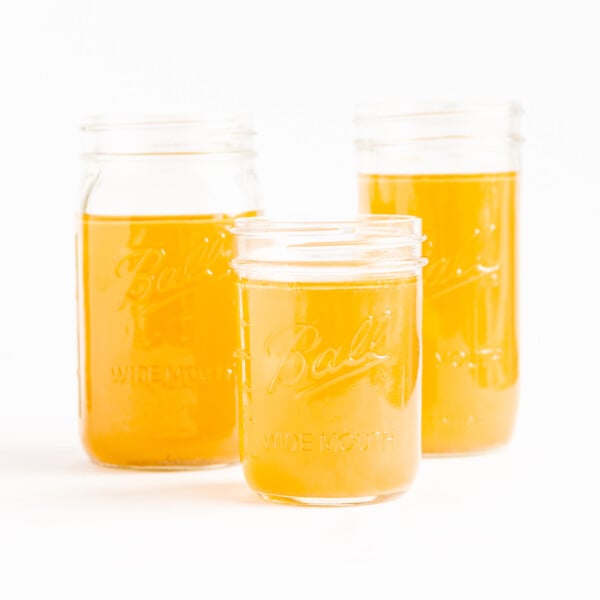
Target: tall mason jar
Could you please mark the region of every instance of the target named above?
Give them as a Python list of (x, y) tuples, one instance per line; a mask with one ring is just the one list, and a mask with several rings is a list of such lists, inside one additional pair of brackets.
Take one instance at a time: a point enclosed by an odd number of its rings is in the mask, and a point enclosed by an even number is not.
[(423, 350), (423, 450), (426, 455), (476, 453), (504, 445), (511, 437), (516, 418), (519, 374), (517, 314), (517, 205), (521, 142), (520, 131), (521, 107), (516, 103), (461, 103), (449, 102), (408, 105), (380, 105), (359, 107), (355, 122), (359, 169), (360, 208), (373, 213), (412, 214), (422, 218), (425, 237), (424, 254), (430, 261), (424, 277)]
[(239, 460), (233, 368), (237, 334), (236, 288), (229, 264), (232, 252), (232, 238), (228, 228), (235, 216), (256, 214), (259, 205), (254, 167), (253, 134), (247, 117), (229, 116), (214, 118), (152, 118), (129, 121), (113, 121), (95, 117), (82, 125), (84, 176), (77, 231), (79, 366), (79, 413), (83, 445), (94, 462), (117, 467), (164, 469), (195, 468), (229, 464)]

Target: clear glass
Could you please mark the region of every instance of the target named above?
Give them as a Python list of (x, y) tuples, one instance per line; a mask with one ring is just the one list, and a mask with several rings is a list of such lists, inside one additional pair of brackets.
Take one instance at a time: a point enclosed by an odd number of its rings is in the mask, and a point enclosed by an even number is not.
[(230, 264), (232, 240), (229, 228), (237, 215), (257, 213), (258, 199), (252, 148), (253, 133), (246, 117), (188, 118), (157, 117), (134, 121), (91, 119), (83, 126), (84, 178), (77, 233), (79, 330), (80, 425), (83, 444), (92, 460), (108, 466), (154, 469), (183, 469), (224, 465), (239, 461), (234, 381), (234, 358), (237, 340), (237, 294)]
[(516, 103), (471, 103), (449, 102), (408, 105), (376, 105), (359, 107), (355, 121), (359, 164), (360, 207), (365, 212), (413, 214), (421, 218), (426, 238), (423, 253), (430, 260), (424, 276), (423, 355), (423, 452), (428, 455), (444, 455), (478, 453), (505, 445), (510, 440), (516, 419), (518, 392), (517, 261), (517, 205), (521, 142), (520, 131), (521, 107)]
[(270, 500), (315, 505), (339, 505), (372, 502), (405, 492), (415, 477), (420, 457), (421, 287), (421, 243), (420, 220), (410, 217), (363, 217), (343, 222), (300, 222), (272, 221), (260, 218), (235, 220), (236, 256), (232, 262), (239, 279), (241, 322), (240, 388), (241, 402), (241, 454), (245, 477), (251, 488)]

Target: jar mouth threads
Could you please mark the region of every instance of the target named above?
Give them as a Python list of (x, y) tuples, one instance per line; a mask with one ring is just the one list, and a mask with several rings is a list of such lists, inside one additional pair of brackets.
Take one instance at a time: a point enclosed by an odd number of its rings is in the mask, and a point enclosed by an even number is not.
[(419, 270), (426, 262), (421, 256), (421, 246), (423, 239), (420, 219), (411, 216), (393, 215), (361, 215), (356, 218), (338, 221), (308, 221), (274, 220), (263, 217), (242, 218), (235, 221), (232, 230), (236, 239), (237, 254), (231, 265), (243, 277), (256, 277), (281, 281), (308, 281), (374, 279)]
[(473, 174), (487, 172), (513, 172), (519, 169), (522, 140), (521, 131), (522, 106), (516, 101), (451, 101), (429, 102), (390, 102), (363, 104), (356, 107), (354, 120), (355, 138), (360, 173), (405, 175), (460, 174)]
[(209, 114), (187, 115), (105, 116), (99, 115), (85, 118), (81, 126), (84, 154), (129, 155), (210, 154), (237, 154), (254, 156), (253, 143), (255, 132), (252, 128), (250, 115), (242, 113), (238, 114)]
[(356, 143), (359, 148), (365, 148), (399, 144), (418, 141), (428, 142), (450, 140), (458, 141), (463, 140), (508, 140), (514, 143), (521, 143), (520, 122), (524, 110), (518, 101), (424, 101), (411, 103), (401, 102), (389, 102), (362, 104), (356, 107), (354, 123), (356, 131)]

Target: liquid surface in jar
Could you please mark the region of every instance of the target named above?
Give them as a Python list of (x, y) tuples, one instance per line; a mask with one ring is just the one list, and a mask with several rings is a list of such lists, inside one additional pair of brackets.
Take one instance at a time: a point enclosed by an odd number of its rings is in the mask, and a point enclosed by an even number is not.
[(516, 173), (509, 172), (465, 175), (360, 175), (361, 209), (367, 212), (416, 215), (421, 218), (426, 239), (422, 252), (430, 261), (424, 271), (423, 356), (423, 452), (434, 454), (478, 452), (505, 444), (511, 438), (517, 407), (518, 359), (516, 309)]
[(223, 215), (168, 217), (112, 217), (83, 215), (78, 235), (80, 347), (80, 414), (84, 446), (95, 461), (109, 465), (164, 468), (226, 464), (238, 459), (238, 449), (233, 366), (237, 335), (237, 310), (235, 282), (229, 264), (233, 242), (227, 228), (233, 220)]
[(401, 492), (407, 489), (415, 475), (420, 457), (420, 357), (419, 288), (415, 277), (370, 282), (308, 283), (270, 282), (243, 279), (240, 283), (242, 314), (242, 458), (246, 479), (252, 488), (268, 496), (283, 499), (378, 497)]

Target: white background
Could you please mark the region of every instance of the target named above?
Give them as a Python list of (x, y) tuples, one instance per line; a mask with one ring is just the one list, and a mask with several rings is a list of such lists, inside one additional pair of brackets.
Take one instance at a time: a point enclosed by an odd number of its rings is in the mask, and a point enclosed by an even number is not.
[[(600, 44), (593, 1), (539, 2), (532, 0), (301, 2), (254, 0), (139, 1), (2, 1), (0, 9), (0, 598), (290, 598), (549, 597), (598, 598), (600, 594), (599, 384), (600, 337), (598, 277), (600, 94), (597, 78)], [(91, 467), (79, 446), (76, 413), (73, 224), (80, 174), (78, 126), (82, 115), (101, 112), (189, 112), (222, 105), (253, 110), (258, 131), (259, 172), (266, 208), (289, 212), (350, 211), (356, 204), (351, 118), (356, 101), (387, 99), (516, 98), (526, 109), (521, 225), (522, 406), (515, 440), (508, 450), (487, 457), (424, 462), (416, 486), (403, 498), (384, 505), (344, 510), (300, 509), (262, 504), (245, 488), (239, 470), (180, 474), (129, 474)]]

